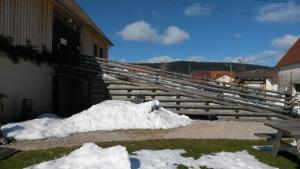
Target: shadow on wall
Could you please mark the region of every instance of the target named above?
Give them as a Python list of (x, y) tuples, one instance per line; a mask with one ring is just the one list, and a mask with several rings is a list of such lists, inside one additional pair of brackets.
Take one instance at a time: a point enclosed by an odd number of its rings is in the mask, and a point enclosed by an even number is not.
[(65, 71), (61, 72), (61, 70), (57, 69), (57, 74), (54, 78), (53, 83), (54, 81), (54, 92), (53, 103), (54, 111), (57, 112), (60, 117), (68, 117), (72, 115), (80, 112), (91, 107), (92, 105), (97, 104), (105, 100), (111, 99), (107, 86), (102, 78), (102, 74), (97, 73), (85, 72), (89, 74), (84, 74), (80, 75), (80, 73), (75, 71), (71, 73), (76, 75), (72, 76)]
[[(0, 93), (5, 93), (8, 97), (4, 103), (4, 118), (3, 116), (5, 122), (12, 122), (17, 121), (20, 119), (22, 103), (22, 99), (32, 99), (33, 103), (33, 112), (43, 112), (52, 110), (52, 76), (54, 72), (54, 68), (46, 64), (37, 65), (28, 61), (20, 60), (18, 64), (13, 63), (9, 58), (4, 57), (0, 56), (0, 77), (1, 81), (0, 86)], [(1, 56), (5, 53), (0, 53)]]

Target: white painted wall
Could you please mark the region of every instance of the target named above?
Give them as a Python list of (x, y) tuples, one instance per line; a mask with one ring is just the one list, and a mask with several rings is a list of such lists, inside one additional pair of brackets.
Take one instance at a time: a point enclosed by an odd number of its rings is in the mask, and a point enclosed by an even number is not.
[(223, 75), (225, 76), (220, 77), (217, 79), (216, 80), (216, 81), (223, 82), (228, 82), (226, 83), (231, 82), (234, 80), (234, 79), (227, 75)]
[(4, 109), (4, 120), (11, 121), (18, 120), (21, 110), (22, 99), (33, 99), (33, 109), (35, 113), (43, 111), (51, 111), (52, 103), (52, 74), (54, 73), (54, 69), (50, 66), (46, 64), (43, 64), (39, 66), (32, 63), (21, 60), (19, 64), (15, 64), (8, 59), (2, 56), (3, 54), (0, 53), (0, 93), (3, 93), (9, 96), (9, 98), (5, 99)]
[(277, 76), (278, 74), (279, 90), (280, 91), (285, 91), (287, 87), (290, 87), (292, 82), (292, 84), (300, 84), (300, 64), (298, 67), (294, 67), (290, 69), (287, 69), (278, 71)]

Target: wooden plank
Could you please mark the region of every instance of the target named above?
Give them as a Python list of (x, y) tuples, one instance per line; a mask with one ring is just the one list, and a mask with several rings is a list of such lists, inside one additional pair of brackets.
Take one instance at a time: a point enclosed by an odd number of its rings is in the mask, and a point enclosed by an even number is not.
[(273, 144), (272, 150), (273, 158), (276, 158), (277, 155), (280, 147), (282, 137), (283, 133), (281, 130), (279, 130), (275, 137)]
[(143, 93), (145, 92), (141, 93), (116, 93), (110, 92), (109, 94), (112, 96), (177, 96), (172, 93), (153, 93), (155, 92), (151, 93), (145, 93), (147, 92)]
[[(269, 103), (264, 103), (261, 105), (255, 104), (251, 104), (247, 102), (242, 102), (233, 97), (234, 98), (227, 98), (231, 96), (226, 96), (226, 98), (217, 96), (212, 92), (203, 91), (198, 91), (198, 92), (194, 89), (187, 88), (185, 89), (181, 89), (184, 87), (179, 87), (181, 88), (180, 91), (182, 91), (187, 94), (197, 94), (206, 97), (212, 98), (214, 99), (226, 101), (234, 103), (246, 105), (249, 107), (256, 107), (261, 109), (265, 109), (282, 113), (288, 113), (288, 111), (284, 111), (286, 110), (276, 108), (274, 105), (270, 106), (271, 107), (265, 106)], [(114, 72), (112, 72), (108, 70), (104, 70), (102, 71), (107, 71), (108, 73), (117, 74), (121, 74), (125, 76), (127, 76), (131, 78), (143, 80), (148, 81), (154, 83), (158, 83), (161, 85), (159, 86), (165, 85), (165, 87), (169, 86), (178, 87), (178, 85), (175, 85), (171, 83), (165, 83), (167, 82), (153, 80), (140, 76), (136, 76), (128, 72), (125, 73), (114, 70)], [(258, 102), (256, 101), (252, 101), (256, 103)]]
[(296, 136), (295, 138), (297, 146), (297, 150), (299, 154), (300, 152), (300, 136)]
[(222, 116), (231, 116), (248, 117), (267, 117), (271, 116), (272, 117), (276, 117), (284, 119), (288, 118), (286, 116), (274, 113), (272, 114), (267, 113), (247, 112), (241, 112), (238, 114), (237, 114), (233, 112), (224, 112), (208, 111), (198, 110), (194, 111), (188, 110), (181, 110), (179, 111), (173, 110), (171, 111), (179, 114), (190, 115), (205, 115)]
[(279, 129), (282, 128), (300, 128), (300, 123), (296, 123), (294, 122), (288, 123), (284, 122), (284, 123), (279, 122), (277, 123), (272, 122), (269, 122), (265, 123), (265, 125), (275, 128)]
[(108, 86), (107, 89), (112, 90), (151, 90), (149, 91), (154, 90), (158, 90), (161, 88), (154, 86)]
[[(138, 69), (134, 69), (138, 67), (137, 65), (128, 64), (111, 61), (101, 59), (97, 59), (101, 62), (100, 63), (102, 62), (118, 65), (119, 67), (131, 69), (136, 71), (140, 71), (147, 70), (148, 73), (151, 74), (158, 75), (160, 74), (169, 75), (169, 77), (174, 78), (174, 77), (179, 78), (183, 78), (183, 80), (188, 80), (193, 79), (191, 76), (177, 73), (171, 72), (165, 72), (167, 71), (162, 72), (161, 70), (145, 67), (139, 67)], [(208, 82), (211, 82), (225, 85), (233, 86), (236, 87), (232, 89), (240, 88), (252, 90), (250, 92), (252, 93), (263, 94), (259, 91), (264, 91), (263, 95), (268, 95), (268, 93), (273, 93), (269, 96), (274, 96), (274, 94), (278, 94), (283, 95), (287, 93), (275, 92), (277, 91), (271, 91), (260, 89), (242, 86), (232, 83), (219, 82), (211, 80), (207, 81), (206, 81), (199, 79), (195, 79), (201, 82), (204, 82), (208, 84), (212, 84)], [(175, 76), (172, 76), (173, 75)]]
[[(201, 91), (197, 92), (193, 89), (189, 88), (182, 89), (182, 86), (181, 89), (175, 90), (178, 92), (182, 93), (186, 93), (199, 96), (206, 97), (213, 99), (215, 99), (225, 101), (233, 103), (241, 104), (245, 105), (249, 107), (253, 107), (252, 109), (254, 110), (256, 106), (256, 108), (263, 109), (280, 112), (282, 113), (286, 112), (284, 110), (280, 110), (277, 108), (272, 107), (268, 107), (264, 105), (250, 104), (246, 102), (242, 102), (237, 100), (221, 97), (212, 92), (207, 92)], [(154, 83), (159, 83), (161, 88), (167, 88), (167, 86), (179, 87), (178, 86), (171, 83), (167, 83), (165, 82), (148, 79), (140, 76), (136, 76), (131, 74), (127, 72), (126, 74), (121, 72), (116, 71), (110, 73), (120, 73), (127, 76), (132, 78), (141, 79)], [(174, 89), (170, 88), (169, 89), (174, 91)]]
[[(269, 100), (280, 102), (283, 102), (281, 100), (277, 99), (269, 99)], [(277, 105), (272, 104), (268, 103), (265, 103), (264, 101), (264, 104), (275, 106), (279, 106)], [(238, 93), (246, 96), (252, 95), (250, 94)], [(260, 97), (260, 99), (268, 99), (268, 98), (265, 97), (265, 94), (264, 95), (264, 97)], [(246, 100), (248, 99), (241, 98), (239, 99), (243, 99)], [(228, 97), (227, 95), (226, 97)], [(284, 101), (283, 103), (285, 103)], [(227, 90), (227, 92), (228, 92), (228, 91)], [(229, 91), (229, 93), (230, 93), (230, 92)], [(254, 97), (255, 97), (255, 96), (254, 95)], [(248, 101), (249, 101), (250, 100), (248, 100)]]
[(297, 136), (300, 135), (300, 128), (299, 124), (295, 124), (281, 123), (265, 123), (266, 126), (269, 126), (278, 130), (281, 130), (288, 133), (293, 136)]
[(237, 106), (223, 105), (168, 105), (162, 104), (160, 105), (164, 107), (165, 108), (178, 108), (182, 109), (180, 108), (187, 109), (200, 109), (207, 110), (205, 109), (210, 110), (241, 110), (245, 109), (241, 106)]
[[(178, 102), (187, 103), (185, 102), (190, 103), (202, 103), (209, 102), (212, 100), (208, 99), (204, 99), (206, 98), (200, 99), (175, 99), (169, 98), (171, 99), (167, 98), (168, 99), (163, 98), (165, 99), (158, 99), (160, 103), (161, 102), (167, 102), (174, 103)], [(144, 101), (150, 101), (154, 99), (152, 99), (147, 99)]]
[(147, 84), (145, 83), (141, 83), (133, 82), (118, 80), (104, 80), (104, 83), (109, 84), (117, 84), (124, 85), (139, 86)]

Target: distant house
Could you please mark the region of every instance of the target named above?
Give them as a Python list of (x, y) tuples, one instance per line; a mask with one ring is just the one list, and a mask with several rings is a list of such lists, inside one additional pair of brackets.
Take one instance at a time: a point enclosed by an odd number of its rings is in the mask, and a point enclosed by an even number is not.
[(211, 79), (222, 82), (231, 82), (235, 79), (236, 75), (237, 74), (233, 71), (220, 71), (217, 70), (213, 71), (196, 71), (192, 73), (192, 77), (196, 78), (207, 79)]
[(257, 88), (267, 90), (271, 90), (276, 91), (278, 90), (278, 86), (277, 77), (275, 70), (271, 69), (255, 69), (257, 70), (248, 71), (236, 74), (236, 78), (234, 82), (235, 83), (239, 84), (244, 86)]
[(276, 67), (278, 69), (278, 73), (279, 89), (280, 91), (284, 91), (291, 90), (295, 92), (300, 92), (300, 38), (287, 52), (281, 59), (277, 64)]
[[(65, 60), (68, 56), (73, 61), (78, 61), (77, 57), (81, 55), (108, 59), (108, 50), (113, 44), (101, 30), (80, 7), (75, 0), (0, 0), (0, 35), (13, 38), (13, 45), (26, 46), (29, 42), (39, 51), (46, 49), (53, 54), (58, 55)], [(18, 120), (21, 110), (21, 104), (23, 99), (33, 99), (33, 109), (35, 113), (52, 111), (61, 112), (61, 115), (71, 114), (79, 111), (91, 104), (90, 91), (89, 87), (96, 77), (98, 72), (94, 72), (86, 68), (69, 63), (51, 65), (44, 63), (39, 65), (23, 60), (16, 64), (6, 57), (6, 54), (0, 51), (0, 92), (8, 95), (5, 104), (5, 120), (10, 121)]]

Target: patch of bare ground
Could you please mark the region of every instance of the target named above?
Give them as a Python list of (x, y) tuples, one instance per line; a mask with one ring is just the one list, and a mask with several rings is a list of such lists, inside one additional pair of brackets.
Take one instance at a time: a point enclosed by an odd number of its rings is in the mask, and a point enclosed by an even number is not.
[(138, 129), (130, 130), (99, 131), (76, 133), (64, 138), (51, 138), (43, 140), (29, 141), (18, 141), (12, 144), (6, 145), (8, 147), (15, 148), (22, 151), (33, 150), (46, 149), (58, 147), (67, 147), (79, 145), (90, 142), (98, 142), (121, 141), (130, 141), (147, 140), (170, 139), (232, 139), (249, 140), (253, 140), (260, 139), (253, 134), (261, 132), (262, 133), (277, 132), (271, 128), (264, 125), (263, 122), (237, 121), (215, 121), (195, 120), (193, 124), (187, 126), (170, 129), (148, 130), (142, 130)]

